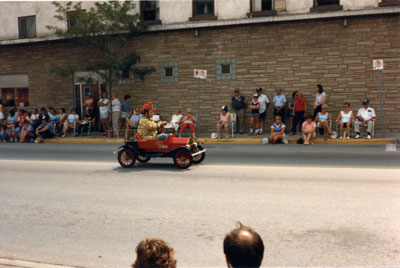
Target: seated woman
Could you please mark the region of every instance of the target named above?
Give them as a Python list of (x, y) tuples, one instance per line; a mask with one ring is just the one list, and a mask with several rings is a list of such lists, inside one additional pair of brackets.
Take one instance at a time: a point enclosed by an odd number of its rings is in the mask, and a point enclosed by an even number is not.
[(180, 135), (178, 136), (181, 136), (185, 129), (188, 127), (190, 128), (192, 135), (193, 138), (196, 138), (195, 134), (195, 130), (194, 123), (198, 122), (197, 121), (196, 117), (193, 114), (192, 116), (192, 111), (189, 107), (187, 110), (187, 115), (183, 116), (181, 120), (182, 125), (181, 128)]
[(309, 114), (305, 116), (305, 122), (303, 122), (302, 127), (302, 131), (303, 141), (305, 145), (312, 144), (314, 143), (312, 141), (315, 137), (316, 139), (316, 123), (312, 121), (312, 115)]
[(69, 128), (73, 128), (78, 122), (79, 124), (79, 115), (77, 114), (75, 109), (72, 109), (71, 112), (70, 116), (69, 114), (67, 120), (65, 120), (64, 124), (63, 133), (62, 137), (66, 137), (67, 136), (67, 132)]
[(29, 117), (28, 112), (23, 109), (20, 109), (19, 112), (18, 119), (17, 119), (19, 123), (19, 126), (22, 127), (24, 123), (25, 120), (29, 120)]
[(285, 136), (286, 125), (282, 122), (282, 118), (280, 116), (276, 116), (275, 118), (275, 122), (271, 125), (271, 134), (268, 140), (269, 143), (274, 144), (278, 142), (278, 141), (282, 141), (283, 143), (288, 144), (288, 141)]
[(222, 106), (220, 116), (217, 125), (217, 138), (220, 139), (221, 137), (221, 129), (224, 128), (225, 130), (225, 138), (229, 138), (229, 126), (233, 125), (232, 124), (232, 120), (231, 115), (228, 111), (228, 107), (226, 106)]
[(331, 121), (331, 117), (330, 113), (327, 112), (327, 105), (323, 104), (321, 110), (321, 112), (318, 112), (315, 119), (319, 127), (322, 131), (319, 133), (322, 134), (327, 138), (327, 133), (329, 133), (329, 135), (332, 135), (332, 132), (329, 125), (329, 121)]
[(137, 129), (138, 127), (139, 122), (142, 116), (141, 112), (140, 114), (141, 109), (137, 107), (134, 111), (130, 118), (125, 118), (126, 122), (125, 138), (128, 139), (129, 135), (129, 130), (132, 129)]
[(340, 139), (343, 139), (344, 128), (346, 128), (346, 133), (347, 139), (350, 139), (350, 130), (352, 122), (355, 118), (353, 113), (350, 109), (350, 104), (348, 103), (344, 103), (344, 110), (339, 113), (337, 120), (339, 124), (340, 128)]
[(158, 131), (159, 130), (165, 125), (168, 123), (166, 122), (161, 121), (157, 123), (153, 120), (151, 119), (153, 115), (153, 111), (145, 109), (143, 112), (143, 117), (140, 119), (138, 129), (138, 133), (143, 139), (148, 140), (163, 139), (167, 139), (169, 135), (163, 134), (157, 135)]
[(26, 142), (31, 140), (31, 139), (33, 135), (33, 131), (34, 131), (32, 126), (31, 125), (28, 120), (25, 120), (21, 129), (20, 139), (20, 143)]
[(8, 124), (6, 129), (5, 131), (6, 135), (9, 140), (9, 142), (17, 142), (20, 135), (20, 129), (19, 124), (16, 120), (14, 123), (10, 124)]
[(8, 115), (9, 114), (7, 118), (7, 126), (9, 125), (13, 125), (16, 121), (17, 123), (18, 118), (13, 109), (12, 109), (8, 111)]
[(180, 126), (180, 123), (183, 116), (181, 113), (182, 112), (178, 109), (174, 112), (176, 113), (172, 115), (171, 121), (170, 123), (174, 132), (177, 133)]

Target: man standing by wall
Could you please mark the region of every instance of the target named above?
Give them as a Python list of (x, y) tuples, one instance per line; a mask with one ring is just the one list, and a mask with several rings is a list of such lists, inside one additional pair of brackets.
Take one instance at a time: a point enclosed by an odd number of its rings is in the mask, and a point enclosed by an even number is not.
[(282, 92), (282, 90), (281, 88), (277, 88), (276, 92), (277, 92), (273, 99), (274, 115), (274, 119), (276, 116), (280, 116), (282, 119), (283, 124), (285, 120), (285, 109), (287, 100), (285, 96)]
[(245, 109), (247, 105), (247, 101), (246, 101), (245, 97), (240, 94), (240, 91), (237, 87), (234, 91), (234, 95), (232, 98), (232, 107), (237, 116), (236, 117), (236, 132), (238, 132), (241, 134), (245, 133), (244, 132), (245, 126)]
[[(259, 97), (258, 96), (258, 100), (260, 104), (259, 112), (260, 114), (259, 121), (259, 125), (260, 127), (258, 131), (258, 134), (262, 134), (263, 133), (263, 129), (264, 121), (266, 117), (266, 111), (268, 107), (270, 102), (267, 96), (263, 94), (263, 89), (261, 88), (257, 88), (256, 91)], [(257, 130), (256, 131), (257, 133)]]

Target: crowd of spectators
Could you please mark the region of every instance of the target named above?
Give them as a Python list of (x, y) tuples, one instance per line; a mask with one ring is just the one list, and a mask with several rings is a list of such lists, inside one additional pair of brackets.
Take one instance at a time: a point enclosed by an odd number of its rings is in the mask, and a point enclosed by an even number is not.
[[(312, 105), (313, 109), (312, 115), (307, 114), (308, 106), (306, 99), (301, 91), (294, 91), (291, 95), (291, 100), (287, 99), (282, 89), (278, 87), (271, 103), (261, 87), (256, 89), (249, 104), (238, 88), (234, 89), (231, 104), (233, 113), (229, 112), (228, 105), (223, 105), (217, 120), (215, 138), (222, 138), (223, 131), (226, 138), (230, 138), (230, 130), (236, 129), (236, 133), (244, 134), (246, 107), (250, 113), (249, 135), (262, 135), (269, 106), (272, 104), (274, 118), (269, 131), (267, 141), (272, 144), (280, 142), (287, 143), (286, 134), (294, 135), (301, 134), (303, 144), (311, 144), (317, 133), (325, 138), (336, 138), (337, 134), (333, 129), (333, 121), (337, 126), (339, 139), (350, 139), (353, 126), (356, 138), (361, 138), (360, 127), (367, 128), (367, 139), (372, 138), (376, 116), (373, 108), (369, 107), (369, 99), (363, 99), (362, 106), (356, 115), (351, 111), (349, 102), (344, 103), (343, 109), (336, 117), (328, 110), (326, 93), (321, 85), (316, 85), (315, 98)], [(102, 92), (101, 97), (96, 105), (92, 96), (87, 96), (83, 105), (83, 117), (82, 119), (74, 108), (68, 115), (63, 107), (57, 112), (53, 107), (30, 110), (11, 108), (6, 116), (0, 103), (0, 138), (2, 142), (24, 142), (35, 141), (40, 142), (58, 135), (62, 137), (68, 136), (72, 128), (75, 136), (86, 135), (91, 129), (95, 127), (96, 117), (100, 119), (101, 125), (105, 135), (111, 137), (120, 133), (125, 127), (125, 137), (128, 138), (130, 131), (137, 130), (144, 108), (153, 109), (150, 120), (161, 123), (162, 117), (153, 106), (152, 101), (146, 102), (147, 107), (133, 109), (130, 95), (125, 95), (122, 104), (115, 92), (109, 100), (107, 92)], [(195, 130), (197, 118), (188, 107), (184, 115), (178, 108), (163, 127), (165, 131), (181, 136), (186, 129), (190, 130), (191, 136), (196, 139)]]
[[(360, 128), (363, 127), (367, 129), (367, 137), (369, 140), (372, 136), (376, 115), (374, 109), (369, 106), (369, 99), (365, 98), (362, 102), (363, 107), (358, 110), (356, 117), (350, 109), (350, 104), (346, 102), (337, 117), (333, 117), (332, 113), (328, 112), (327, 97), (322, 85), (318, 84), (315, 88), (316, 92), (312, 106), (314, 111), (312, 115), (307, 114), (308, 106), (306, 99), (302, 91), (295, 91), (291, 94), (292, 98), (288, 101), (281, 88), (277, 88), (276, 93), (273, 98), (272, 103), (274, 120), (271, 126), (271, 132), (267, 142), (273, 144), (279, 142), (288, 143), (286, 135), (290, 130), (290, 135), (302, 134), (301, 142), (305, 144), (313, 144), (312, 140), (317, 136), (317, 132), (326, 139), (331, 138), (337, 138), (337, 133), (333, 129), (332, 124), (337, 124), (340, 134), (339, 139), (350, 139), (351, 135), (351, 127), (354, 126), (355, 138), (361, 138)], [(248, 107), (250, 112), (249, 135), (263, 135), (264, 123), (270, 102), (267, 96), (263, 94), (263, 88), (257, 88), (250, 103), (248, 105), (246, 98), (240, 94), (239, 88), (234, 90), (231, 104), (234, 112), (236, 121), (235, 126), (232, 124), (226, 124), (230, 127), (236, 128), (236, 133), (244, 134), (244, 116), (246, 107)], [(227, 106), (223, 106), (221, 114), (217, 124), (218, 138), (221, 138), (220, 132), (222, 115), (228, 113)], [(286, 118), (289, 118), (288, 127), (284, 123)], [(227, 138), (229, 136), (226, 128)]]
[[(256, 268), (260, 267), (264, 256), (264, 244), (260, 235), (250, 227), (244, 225), (239, 222), (238, 227), (234, 229), (225, 236), (223, 243), (223, 250), (225, 257), (227, 267), (232, 268), (246, 267), (249, 268)], [(168, 243), (161, 239), (154, 238), (152, 239), (144, 239), (136, 246), (136, 259), (132, 265), (132, 268), (176, 268), (177, 262), (174, 255), (175, 252), (173, 248), (168, 245)]]

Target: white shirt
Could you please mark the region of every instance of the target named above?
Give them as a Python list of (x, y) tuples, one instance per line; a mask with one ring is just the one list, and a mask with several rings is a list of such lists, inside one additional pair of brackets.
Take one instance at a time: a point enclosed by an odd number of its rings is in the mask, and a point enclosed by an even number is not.
[(1, 111), (0, 113), (0, 120), (3, 120), (4, 119), (4, 115)]
[(100, 108), (99, 109), (101, 114), (105, 114), (108, 113), (109, 107), (108, 108), (109, 100), (108, 98), (104, 99), (101, 99), (98, 101), (102, 103), (106, 106), (100, 106)]
[(322, 98), (324, 95), (326, 98), (326, 93), (324, 92), (320, 93), (316, 93), (315, 101), (315, 105), (319, 106), (321, 104)]
[(363, 108), (361, 108), (358, 110), (357, 117), (359, 117), (359, 116), (363, 118), (363, 120), (369, 120), (376, 116), (375, 112), (373, 108), (368, 107), (367, 109)]
[(112, 112), (117, 112), (121, 111), (121, 106), (120, 102), (118, 98), (114, 98), (116, 99), (112, 100), (111, 105), (112, 103)]
[(182, 114), (178, 114), (177, 116), (177, 114), (173, 114), (172, 117), (171, 123), (172, 122), (174, 124), (179, 123), (182, 117), (183, 117)]
[(263, 94), (262, 94), (258, 97), (258, 101), (260, 104), (259, 113), (264, 113), (262, 112), (266, 111), (266, 104), (268, 104), (270, 102), (267, 96)]
[(347, 114), (343, 111), (340, 112), (341, 115), (341, 119), (340, 119), (342, 123), (347, 123), (351, 120), (352, 112), (353, 111), (349, 111)]
[(38, 120), (39, 116), (39, 114), (32, 114), (30, 118), (32, 120)]

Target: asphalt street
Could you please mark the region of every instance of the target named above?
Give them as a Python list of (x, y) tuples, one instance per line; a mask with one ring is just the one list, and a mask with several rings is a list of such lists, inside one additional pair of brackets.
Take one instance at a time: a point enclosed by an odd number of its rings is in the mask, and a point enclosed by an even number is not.
[(177, 170), (170, 159), (154, 159), (147, 164), (128, 169), (121, 168), (112, 153), (118, 145), (110, 144), (0, 144), (0, 257), (81, 267), (129, 267), (135, 258), (134, 248), (141, 239), (152, 237), (164, 238), (175, 249), (179, 267), (225, 267), (222, 245), (224, 235), (233, 228), (238, 220), (255, 228), (262, 236), (266, 247), (263, 266), (274, 267), (296, 266), (311, 267), (387, 266), (400, 267), (400, 185), (399, 152), (386, 152), (386, 146), (359, 146), (317, 145), (311, 146), (289, 145), (268, 146), (254, 145), (207, 145), (207, 157), (205, 163), (186, 170)]
[[(206, 144), (207, 154), (205, 163), (210, 164), (222, 164), (235, 165), (239, 164), (248, 165), (276, 165), (321, 166), (337, 166), (394, 167), (400, 167), (400, 151), (390, 152), (386, 151), (386, 145), (375, 145), (317, 144), (309, 146), (303, 145), (284, 145), (240, 144)], [(52, 143), (44, 144), (11, 144), (0, 144), (0, 159), (52, 160), (87, 161), (116, 162), (116, 156), (112, 153), (117, 150), (119, 144), (87, 144), (83, 143), (79, 144)], [(151, 160), (149, 164), (164, 163), (172, 163), (171, 159), (156, 158)]]

